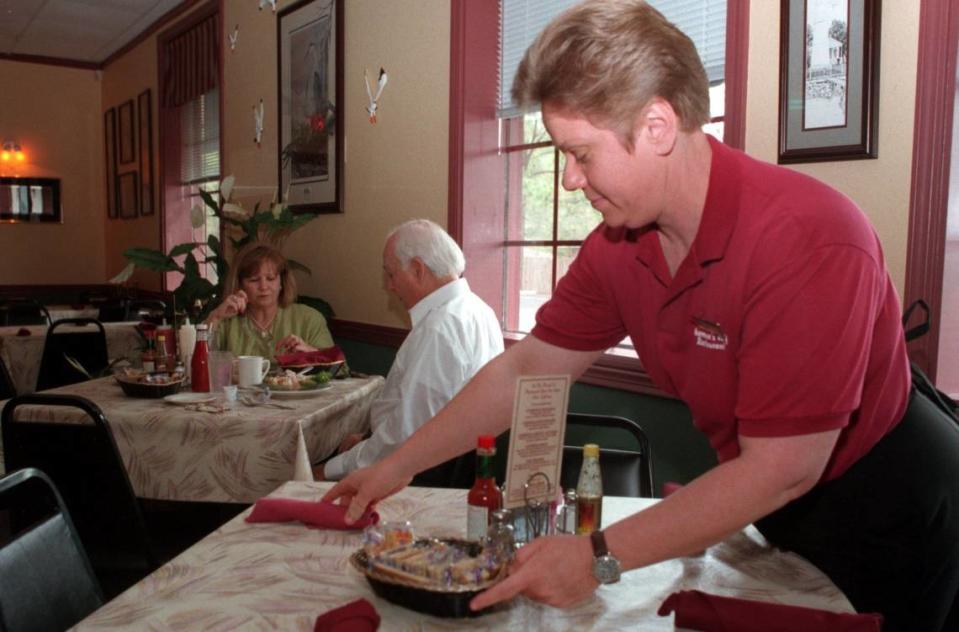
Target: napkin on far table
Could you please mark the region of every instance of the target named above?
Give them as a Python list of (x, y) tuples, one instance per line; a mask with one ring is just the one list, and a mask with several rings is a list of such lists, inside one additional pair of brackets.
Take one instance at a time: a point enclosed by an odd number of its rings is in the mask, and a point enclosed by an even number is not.
[(379, 521), (379, 517), (377, 513), (368, 509), (357, 521), (346, 525), (345, 516), (348, 506), (325, 502), (304, 501), (295, 499), (266, 497), (257, 501), (246, 522), (254, 523), (263, 522), (282, 522), (299, 521), (311, 527), (318, 528), (347, 530), (352, 529), (362, 529)]
[(663, 603), (658, 611), (659, 616), (666, 616), (675, 610), (675, 627), (703, 632), (765, 632), (771, 630), (782, 632), (881, 632), (882, 615), (873, 613), (863, 614), (838, 613), (810, 608), (716, 596), (696, 590), (674, 592)]
[(313, 632), (375, 632), (378, 628), (380, 621), (380, 617), (375, 609), (367, 600), (361, 598), (345, 605), (329, 611), (319, 616), (316, 620)]

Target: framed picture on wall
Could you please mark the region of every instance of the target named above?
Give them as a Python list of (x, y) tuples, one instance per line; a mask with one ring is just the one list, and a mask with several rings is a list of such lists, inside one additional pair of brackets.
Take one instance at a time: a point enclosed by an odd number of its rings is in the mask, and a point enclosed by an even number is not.
[(104, 134), (106, 165), (105, 164), (106, 182), (107, 214), (109, 219), (118, 217), (117, 202), (117, 181), (116, 138), (116, 108), (110, 108), (104, 114)]
[(138, 215), (138, 177), (136, 172), (129, 172), (118, 175), (117, 198), (120, 217), (126, 219), (135, 219)]
[(332, 213), (342, 212), (343, 152), (342, 118), (343, 114), (343, 0), (301, 0), (279, 12), (277, 22), (279, 127), (278, 131), (279, 175), (280, 189), (293, 212)]
[(134, 162), (135, 158), (134, 117), (133, 101), (131, 99), (119, 106), (118, 111), (118, 155), (120, 164), (128, 164)]
[(779, 163), (791, 163), (877, 158), (880, 13), (880, 0), (781, 0), (780, 118), (779, 129)]
[(140, 215), (146, 216), (154, 214), (153, 159), (152, 128), (152, 109), (151, 92), (148, 88), (137, 97), (137, 111), (139, 159), (139, 189)]

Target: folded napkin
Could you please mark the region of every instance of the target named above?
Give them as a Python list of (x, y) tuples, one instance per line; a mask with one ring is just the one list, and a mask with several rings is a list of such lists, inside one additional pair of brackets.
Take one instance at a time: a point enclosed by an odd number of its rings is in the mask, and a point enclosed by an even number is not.
[(297, 352), (286, 354), (278, 354), (274, 357), (280, 366), (300, 366), (330, 364), (345, 361), (345, 355), (339, 347), (334, 345), (328, 348), (315, 351), (305, 352)]
[(283, 522), (298, 521), (315, 528), (336, 529), (343, 530), (364, 528), (379, 521), (379, 517), (377, 513), (368, 509), (356, 522), (348, 525), (345, 521), (345, 515), (349, 506), (336, 504), (329, 502), (319, 502), (307, 501), (285, 498), (276, 498), (266, 497), (256, 501), (253, 510), (245, 520), (250, 523), (267, 522)]
[(675, 611), (675, 627), (706, 632), (766, 632), (773, 630), (780, 632), (881, 632), (883, 617), (879, 614), (859, 614), (837, 613), (816, 609), (717, 596), (695, 590), (672, 593), (663, 603), (658, 611), (659, 616), (665, 616)]
[(378, 628), (380, 621), (380, 617), (375, 609), (367, 600), (361, 598), (342, 606), (331, 610), (319, 616), (316, 620), (313, 632), (375, 632)]

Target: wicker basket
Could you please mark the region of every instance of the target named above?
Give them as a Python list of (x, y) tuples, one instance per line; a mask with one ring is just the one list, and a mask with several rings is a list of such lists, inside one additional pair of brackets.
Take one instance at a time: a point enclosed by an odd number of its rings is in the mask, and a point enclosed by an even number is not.
[(139, 398), (151, 398), (155, 399), (164, 397), (178, 392), (183, 384), (183, 380), (161, 384), (157, 384), (138, 381), (129, 381), (116, 376), (115, 378), (127, 396)]

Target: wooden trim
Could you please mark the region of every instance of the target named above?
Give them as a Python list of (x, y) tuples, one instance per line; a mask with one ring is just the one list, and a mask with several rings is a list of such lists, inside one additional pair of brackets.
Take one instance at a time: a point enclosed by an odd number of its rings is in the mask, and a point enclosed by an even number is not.
[(34, 55), (11, 53), (0, 53), (0, 60), (5, 61), (12, 61), (56, 66), (90, 70), (98, 70), (102, 68), (102, 64), (97, 62), (86, 62), (72, 59)]
[(463, 245), (463, 203), (465, 114), (464, 97), (466, 85), (466, 15), (465, 0), (452, 0), (451, 5), (449, 116), (448, 187), (448, 208), (447, 231), (459, 245)]
[(745, 149), (745, 129), (747, 90), (748, 46), (749, 42), (749, 0), (733, 0), (727, 4), (726, 54), (725, 83), (726, 83), (723, 140), (725, 144), (738, 149)]
[[(616, 389), (641, 394), (662, 397), (670, 397), (656, 387), (643, 368), (638, 358), (607, 353), (580, 377), (579, 383)], [(334, 319), (329, 322), (332, 336), (398, 349), (410, 331), (404, 329), (338, 319)], [(522, 339), (522, 335), (504, 334), (507, 348)]]
[(959, 3), (951, 0), (947, 2), (923, 2), (920, 9), (919, 40), (915, 105), (912, 180), (910, 197), (905, 296), (905, 306), (922, 297), (930, 307), (930, 329), (928, 334), (908, 343), (910, 357), (934, 380), (936, 376), (942, 299), (946, 227), (950, 178), (950, 165), (957, 50), (959, 35)]

